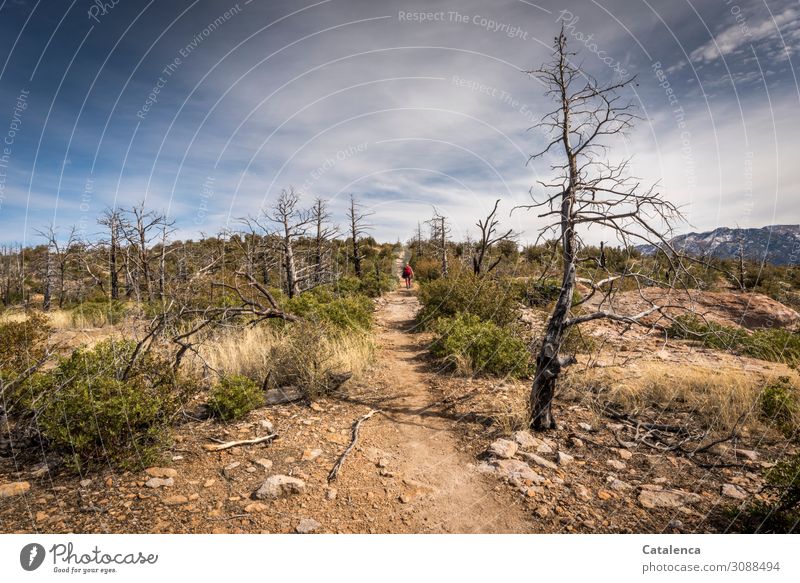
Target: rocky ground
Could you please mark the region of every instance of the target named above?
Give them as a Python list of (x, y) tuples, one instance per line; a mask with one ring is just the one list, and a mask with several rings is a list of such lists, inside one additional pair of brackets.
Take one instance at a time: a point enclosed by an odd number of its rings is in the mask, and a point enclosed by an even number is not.
[[(726, 442), (692, 456), (682, 450), (666, 451), (634, 439), (633, 421), (600, 414), (586, 399), (564, 396), (557, 411), (560, 428), (545, 435), (532, 435), (515, 425), (513, 410), (526, 390), (525, 383), (457, 378), (443, 373), (427, 356), (425, 335), (413, 332), (416, 297), (400, 290), (381, 300), (378, 315), (379, 350), (374, 368), (362, 381), (346, 384), (341, 393), (310, 403), (283, 404), (254, 411), (244, 421), (230, 424), (188, 420), (177, 428), (175, 442), (161, 466), (138, 472), (99, 471), (87, 476), (74, 476), (60, 469), (54, 460), (36, 460), (7, 446), (0, 458), (0, 532), (258, 533), (595, 532), (724, 532), (736, 508), (762, 495), (761, 471), (786, 452), (782, 442), (763, 438)], [(379, 411), (362, 423), (358, 441), (333, 482), (327, 482), (329, 472), (350, 441), (354, 421), (373, 410)], [(209, 452), (219, 441), (254, 439), (274, 434), (278, 437), (268, 442)]]

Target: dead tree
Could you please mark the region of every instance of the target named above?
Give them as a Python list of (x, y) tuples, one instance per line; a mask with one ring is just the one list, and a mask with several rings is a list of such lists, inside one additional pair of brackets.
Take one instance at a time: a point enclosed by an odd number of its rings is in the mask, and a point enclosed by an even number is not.
[(444, 216), (434, 209), (434, 216), (427, 222), (430, 226), (431, 234), (430, 239), (433, 245), (438, 252), (440, 257), (441, 269), (441, 277), (447, 277), (448, 273), (448, 261), (447, 246), (448, 236), (450, 232), (450, 228)]
[(283, 271), (285, 276), (286, 290), (290, 299), (300, 293), (301, 277), (298, 273), (298, 269), (295, 250), (295, 244), (296, 240), (306, 235), (312, 219), (310, 213), (299, 208), (299, 195), (292, 189), (282, 191), (270, 213), (266, 214), (266, 218), (278, 226), (274, 231), (281, 255)]
[(554, 42), (554, 59), (542, 68), (528, 73), (539, 79), (546, 88), (546, 95), (556, 103), (555, 109), (543, 117), (537, 126), (553, 137), (543, 150), (530, 157), (532, 161), (547, 155), (556, 158), (551, 167), (558, 175), (549, 182), (538, 182), (545, 192), (537, 197), (532, 190), (533, 203), (522, 208), (538, 210), (538, 217), (551, 221), (540, 233), (540, 239), (553, 232), (560, 240), (563, 265), (560, 293), (548, 321), (536, 360), (536, 368), (530, 396), (530, 426), (539, 430), (554, 428), (555, 422), (551, 407), (557, 382), (564, 368), (575, 360), (561, 354), (563, 340), (567, 330), (582, 323), (600, 319), (608, 319), (632, 325), (653, 314), (661, 314), (664, 307), (644, 298), (650, 307), (640, 313), (631, 315), (616, 313), (608, 300), (615, 281), (627, 278), (647, 282), (649, 276), (631, 271), (607, 273), (599, 280), (579, 279), (592, 291), (577, 304), (584, 305), (599, 292), (604, 298), (586, 313), (579, 313), (579, 306), (573, 304), (579, 264), (590, 262), (602, 273), (596, 257), (584, 257), (581, 252), (583, 245), (578, 229), (592, 227), (613, 233), (624, 249), (633, 249), (635, 243), (655, 245), (657, 250), (665, 255), (676, 274), (682, 267), (682, 261), (668, 241), (674, 222), (682, 218), (676, 206), (660, 197), (654, 186), (643, 189), (637, 179), (626, 177), (629, 161), (613, 162), (604, 157), (609, 145), (603, 140), (629, 130), (636, 119), (632, 103), (619, 95), (634, 79), (602, 85), (588, 75), (572, 60), (576, 54), (568, 51), (564, 28)]
[(350, 197), (350, 204), (347, 210), (347, 217), (349, 225), (352, 249), (352, 256), (355, 275), (359, 278), (363, 277), (362, 264), (363, 256), (361, 250), (361, 239), (364, 237), (371, 227), (365, 220), (374, 213), (368, 213), (363, 211), (361, 206), (352, 194)]
[(130, 209), (121, 224), (121, 231), (128, 243), (126, 257), (127, 276), (132, 282), (138, 297), (143, 286), (147, 301), (152, 301), (155, 296), (152, 268), (154, 243), (159, 239), (165, 242), (167, 233), (171, 232), (174, 222), (159, 212), (145, 210), (145, 204), (143, 200), (140, 204)]
[(314, 229), (313, 254), (313, 284), (318, 285), (333, 278), (332, 270), (330, 242), (338, 232), (337, 227), (331, 224), (331, 215), (328, 209), (326, 201), (318, 198), (311, 209), (311, 221)]
[[(485, 219), (479, 220), (476, 224), (480, 232), (480, 238), (476, 245), (472, 260), (473, 272), (476, 276), (480, 276), (484, 271), (484, 262), (489, 256), (493, 246), (504, 241), (515, 241), (516, 235), (512, 229), (502, 232), (498, 232), (499, 221), (496, 217), (500, 199), (497, 199), (492, 210)], [(485, 270), (486, 273), (490, 272), (498, 266), (503, 256), (500, 256), (494, 261), (488, 264)]]
[(116, 208), (110, 208), (105, 210), (102, 216), (98, 220), (98, 224), (107, 227), (109, 232), (108, 249), (108, 268), (110, 283), (110, 294), (112, 300), (119, 300), (119, 274), (120, 268), (118, 259), (120, 243), (120, 231), (122, 222), (121, 211)]
[(58, 286), (58, 307), (63, 308), (65, 298), (67, 273), (78, 246), (77, 230), (74, 226), (69, 230), (63, 243), (58, 240), (57, 230), (50, 224), (46, 229), (37, 232), (47, 240), (47, 250), (45, 282), (45, 294), (43, 310), (50, 309), (53, 272), (53, 266), (55, 268)]

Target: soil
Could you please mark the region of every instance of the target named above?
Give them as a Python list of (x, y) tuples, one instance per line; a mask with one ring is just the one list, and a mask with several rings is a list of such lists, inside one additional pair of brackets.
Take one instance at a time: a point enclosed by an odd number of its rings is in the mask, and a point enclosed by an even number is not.
[[(107, 469), (76, 477), (56, 462), (0, 445), (0, 483), (29, 481), (29, 491), (0, 499), (0, 532), (253, 533), (289, 533), (301, 530), (346, 533), (725, 532), (737, 507), (761, 495), (763, 469), (789, 451), (782, 440), (755, 436), (704, 460), (708, 468), (679, 456), (638, 445), (625, 448), (619, 442), (621, 423), (598, 416), (586, 399), (561, 397), (556, 410), (560, 428), (540, 437), (550, 444), (542, 450), (533, 450), (545, 464), (520, 454), (543, 479), (532, 485), (498, 473), (484, 452), (493, 439), (512, 437), (515, 426), (513, 409), (527, 390), (525, 381), (460, 378), (438, 368), (427, 354), (428, 336), (415, 330), (413, 318), (418, 306), (414, 291), (399, 289), (377, 300), (376, 363), (364, 378), (347, 383), (340, 392), (310, 403), (294, 403), (259, 409), (237, 424), (188, 419), (175, 429), (175, 442), (161, 465), (176, 470), (172, 485), (150, 488), (146, 471), (120, 472)], [(277, 474), (304, 480), (304, 492), (276, 500), (255, 500), (254, 494), (268, 477)], [(336, 481), (329, 484), (326, 476), (351, 440), (351, 426), (358, 418), (375, 409), (381, 411), (363, 422), (357, 444), (345, 460)], [(251, 439), (273, 431), (279, 435), (273, 443), (235, 447), (218, 453), (202, 448), (216, 440)], [(642, 496), (652, 496), (653, 488), (681, 492), (691, 503), (651, 508), (642, 503)], [(677, 362), (701, 359), (704, 354), (688, 349), (661, 346)], [(652, 354), (657, 338), (633, 339)], [(556, 464), (558, 451), (571, 457), (569, 464)], [(616, 336), (614, 329), (595, 329), (595, 333)], [(758, 449), (748, 458), (738, 451)], [(746, 497), (733, 499), (725, 491)]]

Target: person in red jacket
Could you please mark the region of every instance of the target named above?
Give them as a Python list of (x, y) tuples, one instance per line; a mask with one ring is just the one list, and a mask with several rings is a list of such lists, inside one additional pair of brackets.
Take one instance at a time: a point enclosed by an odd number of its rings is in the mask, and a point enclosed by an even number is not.
[(411, 281), (414, 275), (413, 271), (410, 265), (407, 262), (402, 271), (402, 276), (405, 282), (407, 289), (411, 288)]

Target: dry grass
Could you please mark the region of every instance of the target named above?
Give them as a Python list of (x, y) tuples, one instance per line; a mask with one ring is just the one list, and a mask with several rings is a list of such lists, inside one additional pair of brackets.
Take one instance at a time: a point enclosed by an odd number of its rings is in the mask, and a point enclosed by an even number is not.
[[(41, 312), (46, 316), (51, 327), (55, 330), (81, 330), (89, 328), (98, 327), (94, 321), (90, 321), (82, 316), (80, 312), (60, 309), (53, 309), (45, 313)], [(27, 315), (25, 311), (18, 309), (9, 309), (4, 311), (0, 315), (0, 323), (13, 322), (22, 322), (27, 319)]]
[(303, 387), (311, 393), (319, 392), (330, 372), (352, 372), (355, 379), (362, 375), (374, 355), (374, 341), (370, 335), (357, 333), (338, 335), (328, 335), (319, 326), (309, 325), (294, 325), (283, 330), (279, 330), (267, 325), (244, 329), (230, 330), (211, 339), (200, 348), (199, 352), (210, 367), (221, 375), (244, 375), (261, 382), (269, 373), (272, 382), (282, 385), (293, 384)]
[[(587, 396), (586, 388), (591, 387), (591, 393), (600, 393), (601, 399), (621, 405), (625, 410), (635, 414), (648, 409), (657, 413), (691, 415), (697, 423), (713, 431), (730, 432), (741, 418), (748, 427), (755, 428), (760, 425), (760, 396), (765, 386), (776, 381), (778, 374), (773, 375), (730, 368), (715, 368), (686, 364), (679, 365), (649, 361), (643, 361), (624, 368), (592, 369), (588, 371), (577, 371), (570, 375), (567, 387), (573, 394), (582, 387), (582, 395)], [(800, 386), (800, 379), (796, 373), (788, 370), (780, 372), (781, 376), (789, 376), (795, 388)]]

